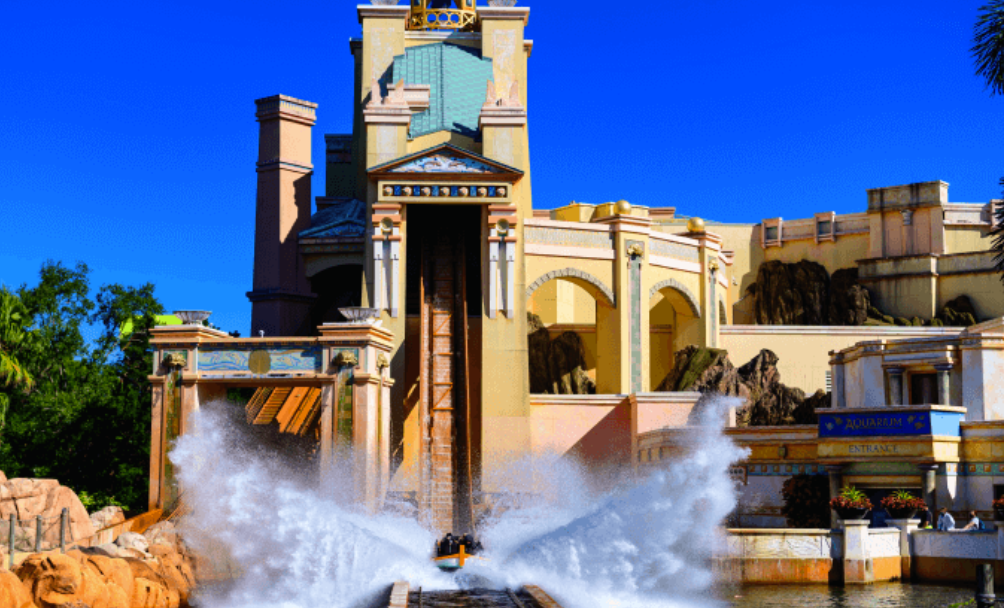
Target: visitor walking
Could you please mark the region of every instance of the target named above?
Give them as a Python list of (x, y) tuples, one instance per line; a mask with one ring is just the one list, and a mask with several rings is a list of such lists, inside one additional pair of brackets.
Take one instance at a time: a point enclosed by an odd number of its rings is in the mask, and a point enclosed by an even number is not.
[(937, 531), (951, 531), (955, 529), (955, 523), (954, 519), (948, 511), (946, 507), (941, 507), (937, 527)]

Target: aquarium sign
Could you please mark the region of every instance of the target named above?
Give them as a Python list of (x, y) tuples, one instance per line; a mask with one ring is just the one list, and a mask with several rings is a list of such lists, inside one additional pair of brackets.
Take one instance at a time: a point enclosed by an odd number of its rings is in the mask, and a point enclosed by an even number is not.
[(962, 417), (962, 413), (923, 410), (880, 413), (842, 413), (838, 414), (828, 413), (819, 415), (819, 437), (890, 436), (927, 435), (937, 435), (960, 436), (959, 424)]

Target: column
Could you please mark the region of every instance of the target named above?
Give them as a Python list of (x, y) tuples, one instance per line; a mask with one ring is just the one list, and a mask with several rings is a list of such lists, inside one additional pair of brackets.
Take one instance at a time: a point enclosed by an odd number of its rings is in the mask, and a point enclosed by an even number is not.
[(935, 365), (937, 376), (937, 396), (939, 405), (951, 405), (950, 382), (950, 374), (953, 367), (951, 364)]
[(903, 369), (890, 367), (886, 370), (888, 375), (889, 383), (889, 397), (890, 405), (898, 406), (904, 404), (903, 399)]
[(936, 473), (938, 468), (938, 464), (923, 464), (918, 466), (922, 473), (922, 497), (932, 513), (932, 517), (937, 508), (936, 481)]
[[(843, 465), (827, 465), (826, 468), (829, 476), (830, 492), (830, 498), (836, 498), (840, 493), (842, 486), (842, 477)], [(835, 528), (839, 527), (839, 519), (835, 511), (831, 510), (831, 527)]]
[(901, 575), (904, 580), (908, 580), (912, 579), (912, 566), (911, 559), (912, 555), (910, 543), (910, 535), (919, 528), (920, 519), (904, 519), (900, 520), (888, 519), (887, 524), (900, 530), (900, 546), (901, 568)]
[(875, 579), (868, 555), (868, 532), (869, 520), (846, 520), (842, 521), (844, 536), (844, 554), (843, 558), (844, 584), (853, 584), (870, 583)]
[(839, 353), (834, 353), (834, 358), (831, 362), (831, 388), (832, 392), (831, 399), (831, 407), (836, 408), (846, 408), (846, 395), (844, 383), (845, 373), (845, 369), (844, 364), (836, 357), (840, 357)]

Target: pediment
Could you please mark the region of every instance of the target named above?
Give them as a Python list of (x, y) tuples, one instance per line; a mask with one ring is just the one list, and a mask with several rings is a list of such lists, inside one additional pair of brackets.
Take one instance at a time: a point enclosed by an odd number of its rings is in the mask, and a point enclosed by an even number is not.
[(449, 144), (443, 144), (433, 148), (420, 152), (369, 169), (370, 177), (381, 178), (412, 179), (432, 179), (454, 178), (462, 181), (466, 179), (485, 180), (517, 181), (522, 175), (522, 171)]

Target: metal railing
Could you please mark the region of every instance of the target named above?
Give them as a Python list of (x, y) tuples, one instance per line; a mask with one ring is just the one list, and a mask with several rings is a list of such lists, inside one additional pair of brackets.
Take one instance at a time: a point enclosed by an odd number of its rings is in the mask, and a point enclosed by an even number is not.
[(13, 513), (9, 516), (7, 540), (5, 545), (8, 555), (8, 568), (13, 570), (15, 553), (19, 552), (26, 553), (30, 552), (39, 553), (59, 548), (65, 554), (67, 541), (72, 543), (74, 539), (69, 524), (69, 513), (67, 508), (63, 508), (59, 516), (44, 517), (40, 515), (27, 520), (18, 519)]

